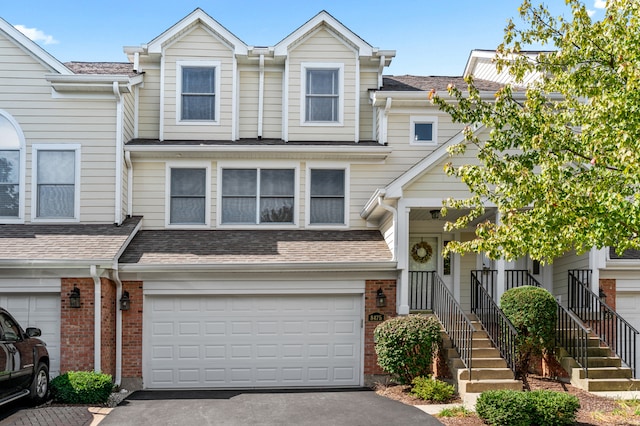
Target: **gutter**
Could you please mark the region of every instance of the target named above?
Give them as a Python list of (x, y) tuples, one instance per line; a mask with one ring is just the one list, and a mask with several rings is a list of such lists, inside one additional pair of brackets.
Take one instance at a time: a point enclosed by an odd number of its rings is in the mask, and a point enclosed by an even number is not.
[(118, 387), (120, 386), (122, 378), (122, 344), (123, 340), (122, 333), (122, 311), (119, 306), (119, 302), (122, 296), (123, 286), (122, 281), (120, 280), (117, 261), (115, 261), (112, 269), (113, 273), (112, 277), (116, 284), (116, 331), (115, 364), (115, 374), (114, 385)]
[(116, 98), (116, 135), (115, 182), (115, 204), (114, 221), (116, 226), (120, 226), (123, 220), (122, 215), (122, 179), (123, 145), (123, 101), (118, 82), (114, 81), (113, 84), (113, 92)]
[(397, 261), (376, 261), (372, 262), (339, 262), (283, 264), (284, 263), (263, 264), (258, 263), (248, 264), (144, 264), (119, 264), (119, 270), (123, 273), (133, 273), (160, 272), (164, 273), (173, 271), (178, 272), (186, 271), (193, 272), (260, 272), (301, 272), (328, 271), (349, 272), (396, 271)]
[(124, 158), (127, 169), (127, 214), (130, 218), (133, 214), (132, 212), (133, 208), (132, 206), (133, 198), (133, 164), (131, 160), (131, 156), (130, 151), (124, 151)]

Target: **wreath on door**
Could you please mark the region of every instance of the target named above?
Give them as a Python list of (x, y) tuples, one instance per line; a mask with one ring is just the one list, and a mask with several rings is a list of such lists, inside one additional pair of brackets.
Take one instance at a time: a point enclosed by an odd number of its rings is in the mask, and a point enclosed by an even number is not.
[(433, 250), (429, 243), (422, 241), (417, 243), (412, 247), (411, 252), (412, 257), (416, 262), (421, 263), (425, 263), (429, 261), (433, 254)]

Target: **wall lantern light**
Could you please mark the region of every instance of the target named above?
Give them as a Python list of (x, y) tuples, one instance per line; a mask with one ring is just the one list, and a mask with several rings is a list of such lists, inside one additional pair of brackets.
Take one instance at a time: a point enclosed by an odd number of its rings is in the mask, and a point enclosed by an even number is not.
[(80, 291), (75, 285), (74, 287), (69, 294), (69, 304), (70, 308), (80, 308), (81, 306), (80, 295)]
[(376, 307), (385, 307), (386, 305), (386, 296), (381, 288), (379, 288), (376, 295)]
[(125, 290), (122, 294), (120, 301), (120, 310), (124, 311), (128, 311), (130, 308), (130, 300), (129, 293)]
[(430, 210), (431, 218), (434, 220), (438, 220), (440, 217), (440, 210), (438, 209), (433, 209), (435, 210)]

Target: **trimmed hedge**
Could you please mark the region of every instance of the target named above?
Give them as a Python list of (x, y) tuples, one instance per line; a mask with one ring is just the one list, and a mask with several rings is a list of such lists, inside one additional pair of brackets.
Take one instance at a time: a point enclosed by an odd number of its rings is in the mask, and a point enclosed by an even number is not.
[(455, 390), (454, 386), (443, 381), (441, 381), (431, 377), (424, 377), (420, 376), (413, 379), (410, 393), (421, 399), (434, 402), (446, 402), (452, 399), (455, 394)]
[(517, 371), (519, 376), (525, 378), (528, 372), (532, 354), (541, 356), (547, 353), (553, 353), (555, 341), (557, 310), (557, 304), (553, 296), (546, 289), (532, 286), (523, 286), (510, 289), (503, 294), (500, 300), (500, 307), (518, 331), (518, 339), (517, 343), (518, 359)]
[(51, 393), (54, 401), (63, 403), (74, 404), (101, 404), (106, 403), (113, 390), (113, 384), (111, 375), (94, 372), (78, 371), (71, 371), (54, 378), (50, 383)]
[(432, 367), (432, 360), (440, 341), (440, 324), (435, 318), (422, 315), (408, 315), (389, 319), (377, 326), (374, 332), (375, 348), (380, 367), (391, 375), (402, 384), (410, 384), (415, 377), (430, 375)]
[(530, 425), (547, 426), (561, 426), (574, 424), (580, 404), (577, 397), (566, 393), (546, 390), (539, 390), (527, 392), (508, 390), (484, 391), (479, 397), (476, 403), (476, 414), (489, 425), (498, 426), (526, 426)]

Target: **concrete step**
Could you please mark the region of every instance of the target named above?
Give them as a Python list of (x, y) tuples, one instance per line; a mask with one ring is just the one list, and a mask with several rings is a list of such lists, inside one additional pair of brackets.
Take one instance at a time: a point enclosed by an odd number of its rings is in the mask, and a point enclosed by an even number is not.
[[(506, 360), (499, 358), (477, 358), (472, 360), (472, 368), (507, 368)], [(452, 368), (455, 369), (466, 368), (459, 357), (451, 359)]]
[(581, 379), (576, 381), (572, 380), (571, 384), (582, 389), (592, 392), (598, 391), (602, 392), (606, 391), (610, 392), (619, 391), (636, 391), (640, 390), (640, 380), (634, 379), (620, 379), (613, 378), (609, 379)]
[(458, 370), (458, 380), (475, 380), (490, 381), (495, 380), (514, 379), (514, 375), (511, 369), (505, 368), (476, 368), (472, 363), (472, 367), (471, 371), (468, 369), (464, 369)]
[[(475, 346), (472, 350), (472, 359), (491, 358), (501, 358), (498, 350), (494, 348), (490, 347), (484, 348), (475, 348)], [(457, 350), (453, 348), (445, 348), (444, 351), (446, 356), (450, 359), (454, 358), (459, 357)]]
[(588, 368), (587, 372), (581, 368), (572, 368), (572, 379), (583, 379), (587, 378), (592, 379), (632, 379), (632, 372), (630, 368), (624, 367), (601, 367), (599, 368)]
[(486, 338), (473, 338), (472, 341), (472, 347), (473, 349), (478, 348), (494, 348), (493, 344), (490, 339)]
[(504, 389), (517, 390), (522, 390), (523, 386), (522, 382), (518, 380), (508, 379), (504, 379), (502, 380), (483, 380), (479, 381), (473, 380), (462, 380), (458, 382), (458, 391), (460, 394), (471, 393), (481, 393), (490, 390), (500, 390)]

